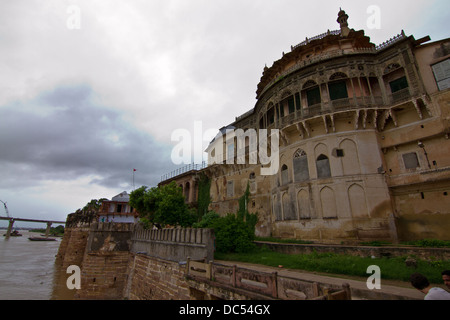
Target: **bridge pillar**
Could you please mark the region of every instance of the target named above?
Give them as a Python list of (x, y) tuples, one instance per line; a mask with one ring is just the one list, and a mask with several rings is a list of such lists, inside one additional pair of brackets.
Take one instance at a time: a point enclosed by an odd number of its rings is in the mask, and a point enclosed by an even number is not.
[(14, 219), (11, 219), (10, 218), (8, 227), (7, 232), (5, 238), (5, 239), (9, 239), (11, 234), (14, 222)]
[(50, 229), (52, 224), (51, 222), (47, 222), (47, 226), (45, 234), (45, 237), (48, 237), (49, 235)]

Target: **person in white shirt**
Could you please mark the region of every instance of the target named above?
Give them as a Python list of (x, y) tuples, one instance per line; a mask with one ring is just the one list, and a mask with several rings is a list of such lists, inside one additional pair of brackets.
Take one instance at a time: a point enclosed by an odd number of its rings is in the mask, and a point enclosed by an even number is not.
[(444, 283), (449, 290), (450, 288), (450, 270), (446, 270), (441, 273), (442, 274), (442, 278)]
[(427, 278), (421, 274), (417, 273), (411, 274), (410, 280), (413, 287), (425, 294), (424, 300), (450, 300), (450, 293), (441, 288), (437, 287), (432, 287), (429, 282)]

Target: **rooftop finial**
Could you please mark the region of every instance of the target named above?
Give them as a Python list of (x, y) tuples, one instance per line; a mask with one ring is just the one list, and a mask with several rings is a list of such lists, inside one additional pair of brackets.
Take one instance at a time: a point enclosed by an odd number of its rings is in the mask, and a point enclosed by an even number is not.
[(339, 10), (337, 22), (340, 24), (341, 32), (341, 36), (345, 37), (349, 35), (350, 30), (348, 27), (348, 19), (349, 17), (344, 10), (340, 7), (340, 12)]

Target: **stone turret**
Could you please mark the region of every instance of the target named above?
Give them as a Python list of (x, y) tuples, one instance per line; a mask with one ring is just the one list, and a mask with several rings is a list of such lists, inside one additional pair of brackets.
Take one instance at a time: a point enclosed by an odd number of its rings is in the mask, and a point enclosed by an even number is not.
[(340, 8), (340, 10), (338, 14), (338, 17), (337, 22), (340, 24), (341, 34), (342, 37), (347, 37), (350, 32), (350, 30), (348, 27), (348, 20), (349, 16), (347, 15), (345, 11)]

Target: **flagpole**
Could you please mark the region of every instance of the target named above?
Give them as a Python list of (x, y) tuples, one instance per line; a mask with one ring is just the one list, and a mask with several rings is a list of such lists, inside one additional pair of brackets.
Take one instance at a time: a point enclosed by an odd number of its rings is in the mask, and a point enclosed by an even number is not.
[(134, 173), (136, 170), (137, 169), (133, 169), (133, 192), (135, 190), (135, 186), (134, 177)]

